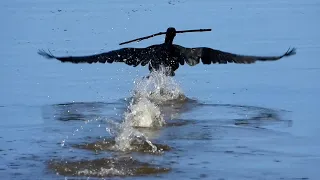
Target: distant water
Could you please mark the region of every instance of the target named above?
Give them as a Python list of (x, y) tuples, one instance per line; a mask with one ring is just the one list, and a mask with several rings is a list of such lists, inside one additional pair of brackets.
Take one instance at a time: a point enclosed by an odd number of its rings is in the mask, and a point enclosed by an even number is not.
[[(249, 1), (181, 1), (101, 1), (27, 1), (0, 1), (2, 27), (0, 50), (1, 57), (0, 76), (0, 114), (2, 120), (0, 124), (0, 178), (6, 179), (103, 179), (155, 179), (253, 179), (287, 180), (306, 179), (319, 179), (318, 167), (320, 163), (319, 122), (319, 87), (320, 64), (317, 58), (320, 46), (319, 26), (317, 22), (320, 12), (320, 1), (312, 0), (307, 2), (302, 0), (284, 1), (267, 0), (263, 2)], [(48, 48), (57, 55), (81, 55), (121, 48), (117, 43), (165, 30), (170, 25), (178, 29), (213, 28), (213, 32), (182, 34), (176, 37), (175, 43), (190, 47), (206, 46), (226, 51), (244, 54), (282, 54), (289, 46), (297, 48), (297, 55), (275, 62), (246, 65), (213, 65), (181, 66), (174, 77), (166, 77), (159, 73), (154, 73), (147, 79), (148, 72), (146, 67), (129, 67), (123, 64), (64, 64), (44, 59), (36, 54), (39, 48)], [(143, 47), (164, 41), (162, 36), (129, 45)]]

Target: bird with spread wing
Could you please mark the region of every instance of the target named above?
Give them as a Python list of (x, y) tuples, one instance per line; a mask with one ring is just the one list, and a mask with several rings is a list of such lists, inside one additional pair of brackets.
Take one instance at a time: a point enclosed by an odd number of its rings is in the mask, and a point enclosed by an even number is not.
[(231, 63), (244, 64), (251, 64), (257, 61), (275, 61), (284, 57), (288, 57), (296, 54), (296, 48), (289, 48), (284, 54), (276, 56), (265, 56), (243, 55), (226, 52), (206, 47), (201, 47), (189, 48), (174, 44), (173, 41), (177, 33), (210, 31), (211, 29), (188, 30), (182, 31), (177, 31), (174, 27), (169, 27), (166, 32), (162, 32), (145, 37), (122, 43), (120, 45), (129, 43), (134, 41), (138, 41), (159, 35), (165, 34), (165, 42), (161, 44), (152, 45), (145, 48), (122, 48), (120, 49), (98, 54), (83, 56), (55, 56), (49, 51), (39, 50), (38, 54), (49, 59), (56, 59), (62, 62), (79, 63), (106, 63), (121, 62), (134, 67), (139, 65), (144, 66), (148, 64), (150, 71), (158, 71), (163, 65), (167, 70), (165, 75), (174, 76), (176, 71), (179, 67), (179, 65), (184, 65), (185, 63), (191, 66), (198, 65), (200, 61), (204, 64), (216, 64), (214, 63), (223, 64)]

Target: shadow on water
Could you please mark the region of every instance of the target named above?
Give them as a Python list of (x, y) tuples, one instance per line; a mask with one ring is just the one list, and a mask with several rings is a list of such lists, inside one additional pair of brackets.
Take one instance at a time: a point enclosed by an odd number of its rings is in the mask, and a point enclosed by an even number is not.
[[(213, 113), (211, 120), (206, 120), (213, 124), (221, 124), (219, 125), (229, 124), (241, 127), (245, 126), (249, 127), (262, 128), (265, 126), (276, 124), (280, 124), (288, 127), (292, 127), (292, 121), (283, 119), (281, 115), (288, 111), (255, 106), (228, 104), (212, 104), (204, 103), (186, 97), (181, 99), (167, 101), (156, 104), (159, 108), (166, 122), (163, 127), (167, 127), (183, 126), (191, 124), (201, 123), (201, 120), (192, 118), (180, 118), (181, 115), (197, 110), (201, 111), (203, 108), (206, 112), (219, 112), (232, 114), (236, 114), (237, 118), (232, 117), (222, 118), (215, 118)], [(121, 99), (115, 102), (75, 102), (59, 104), (55, 104), (50, 106), (45, 106), (43, 109), (43, 113), (44, 119), (52, 119), (60, 121), (99, 121), (99, 123), (108, 123), (108, 119), (116, 120), (119, 122), (123, 121), (123, 113), (127, 110), (129, 102), (133, 100), (132, 98), (124, 98), (126, 99)], [(162, 127), (133, 127), (146, 134), (150, 134), (150, 138), (154, 134), (158, 134)]]
[(218, 110), (218, 109), (233, 110), (233, 113), (241, 117), (241, 118), (219, 119), (216, 120), (219, 122), (232, 123), (233, 125), (240, 126), (248, 126), (258, 128), (263, 128), (263, 126), (265, 126), (279, 124), (283, 125), (287, 127), (291, 127), (293, 124), (292, 120), (288, 120), (284, 119), (282, 115), (289, 111), (278, 109), (273, 109), (264, 107), (254, 106), (245, 105), (225, 104), (202, 104), (199, 106), (206, 107), (211, 107)]
[[(98, 153), (101, 151), (118, 151), (117, 147), (116, 149), (115, 147), (116, 143), (114, 139), (104, 139), (103, 141), (99, 141), (92, 143), (76, 144), (71, 147), (89, 150)], [(152, 147), (148, 144), (149, 143), (144, 142), (135, 141), (131, 143), (131, 148), (130, 152), (150, 153), (151, 154), (161, 154), (165, 151), (170, 151), (171, 149), (172, 148), (167, 145), (165, 145), (153, 143), (154, 147), (155, 145), (157, 149), (157, 151), (153, 151)]]
[[(187, 98), (186, 99), (177, 101), (173, 100), (162, 103), (157, 104), (161, 111), (163, 115), (165, 120), (175, 120), (179, 119), (179, 121), (167, 121), (166, 126), (179, 126), (184, 125), (189, 123), (188, 120), (182, 120), (179, 116), (184, 113), (193, 111), (191, 110), (207, 107), (211, 107), (212, 110), (221, 108), (234, 110), (239, 115), (243, 116), (243, 118), (233, 119), (235, 125), (254, 125), (261, 126), (268, 123), (277, 122), (287, 122), (289, 127), (293, 123), (289, 120), (285, 120), (281, 119), (281, 113), (285, 112), (287, 111), (267, 108), (263, 107), (242, 105), (228, 104), (210, 104), (202, 103), (196, 100)], [(127, 99), (121, 99), (116, 102), (73, 102), (60, 104), (56, 104), (49, 106), (43, 107), (43, 115), (44, 119), (54, 119), (60, 121), (80, 121), (97, 120), (101, 118), (114, 118), (119, 119), (125, 110), (126, 110), (129, 102), (133, 99), (129, 98)]]
[(96, 119), (101, 117), (110, 116), (114, 116), (115, 112), (120, 111), (124, 111), (126, 108), (127, 103), (125, 100), (121, 100), (117, 102), (72, 102), (66, 103), (56, 104), (45, 106), (42, 109), (43, 118), (46, 119), (52, 119), (52, 118), (59, 121), (86, 121)]
[(124, 176), (139, 176), (157, 174), (162, 173), (166, 173), (170, 171), (170, 168), (160, 167), (162, 166), (154, 165), (149, 163), (137, 161), (131, 157), (125, 157), (123, 158), (104, 158), (92, 160), (70, 161), (60, 161), (52, 160), (48, 162), (48, 168), (54, 171), (59, 175), (68, 176), (76, 176), (99, 177), (103, 177)]
[[(119, 115), (122, 115), (127, 109), (128, 105), (134, 98), (124, 98), (126, 99), (121, 99), (116, 102), (73, 102), (57, 104), (49, 105), (43, 107), (42, 109), (43, 119), (52, 119), (60, 121), (86, 121), (95, 119), (97, 120), (102, 117), (107, 118), (119, 118)], [(161, 110), (165, 119), (173, 119), (178, 117), (182, 113), (190, 111), (198, 106), (199, 104), (197, 100), (187, 98), (183, 100), (171, 100), (164, 103), (160, 103), (156, 104)]]

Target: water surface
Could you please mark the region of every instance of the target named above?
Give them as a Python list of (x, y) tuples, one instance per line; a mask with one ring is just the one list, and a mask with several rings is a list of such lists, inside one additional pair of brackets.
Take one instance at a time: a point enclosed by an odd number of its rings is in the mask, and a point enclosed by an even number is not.
[[(318, 166), (320, 162), (319, 125), (319, 82), (320, 66), (317, 55), (320, 41), (318, 20), (320, 7), (319, 0), (303, 1), (280, 1), (270, 0), (259, 2), (249, 0), (241, 1), (145, 1), (61, 1), (4, 1), (0, 3), (2, 28), (0, 50), (2, 59), (0, 69), (0, 116), (0, 176), (4, 179), (54, 179), (95, 177), (137, 179), (226, 179), (319, 179)], [(212, 28), (213, 32), (182, 34), (176, 37), (175, 43), (190, 47), (206, 46), (235, 53), (268, 55), (281, 54), (291, 47), (297, 47), (297, 55), (275, 62), (240, 65), (234, 64), (187, 67), (180, 67), (173, 79), (157, 75), (167, 87), (168, 92), (160, 95), (158, 89), (152, 88), (155, 81), (140, 81), (148, 72), (146, 67), (129, 67), (123, 64), (64, 64), (44, 59), (36, 53), (39, 48), (49, 49), (56, 55), (78, 55), (89, 54), (121, 48), (118, 43), (165, 30), (169, 25), (179, 29)], [(162, 36), (126, 46), (143, 47), (164, 41)]]

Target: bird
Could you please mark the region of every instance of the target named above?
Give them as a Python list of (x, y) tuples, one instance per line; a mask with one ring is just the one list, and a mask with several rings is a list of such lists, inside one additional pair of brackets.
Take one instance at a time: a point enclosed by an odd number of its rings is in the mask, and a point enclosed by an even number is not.
[(201, 62), (205, 65), (234, 63), (239, 64), (250, 64), (255, 63), (258, 61), (275, 61), (283, 58), (284, 57), (288, 57), (296, 54), (296, 48), (289, 48), (283, 55), (271, 56), (243, 55), (219, 50), (207, 47), (186, 47), (172, 43), (177, 33), (203, 31), (209, 31), (204, 29), (196, 30), (177, 31), (174, 27), (169, 27), (166, 32), (159, 33), (146, 37), (137, 39), (123, 43), (120, 43), (120, 45), (135, 41), (138, 41), (158, 35), (165, 34), (165, 41), (160, 44), (156, 44), (143, 48), (138, 48), (128, 47), (101, 53), (91, 55), (77, 56), (55, 56), (50, 51), (38, 50), (38, 54), (46, 58), (59, 60), (61, 62), (65, 63), (67, 62), (76, 64), (81, 63), (110, 63), (119, 62), (124, 63), (130, 66), (136, 67), (139, 65), (144, 66), (148, 65), (149, 72), (158, 71), (164, 66), (166, 70), (164, 75), (169, 76), (175, 76), (175, 72), (179, 67), (181, 65), (187, 64), (190, 66), (195, 66)]

